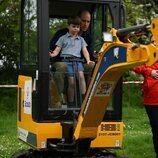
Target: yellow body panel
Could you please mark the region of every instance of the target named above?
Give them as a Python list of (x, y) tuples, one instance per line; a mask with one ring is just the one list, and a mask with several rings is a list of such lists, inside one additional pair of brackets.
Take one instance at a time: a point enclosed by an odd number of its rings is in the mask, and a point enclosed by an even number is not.
[[(38, 149), (45, 148), (47, 148), (47, 140), (50, 139), (56, 138), (57, 139), (61, 139), (62, 137), (62, 129), (60, 125), (60, 123), (36, 123), (32, 121), (25, 124), (18, 122), (18, 138), (26, 142), (32, 146), (33, 146)], [(32, 135), (34, 135), (34, 137), (31, 141), (35, 143), (32, 143), (28, 141), (27, 140), (29, 136), (29, 134)]]
[[(111, 43), (104, 43), (99, 53), (98, 61), (95, 67), (91, 82), (86, 94), (86, 96), (82, 105), (78, 120), (74, 134), (75, 139), (81, 139), (86, 137), (89, 138), (96, 138), (97, 134), (96, 132), (98, 126), (102, 120), (104, 115), (110, 98), (117, 83), (120, 78), (124, 73), (125, 72), (133, 67), (140, 65), (146, 64), (147, 65), (151, 65), (158, 61), (158, 48), (151, 44), (145, 45), (137, 45), (129, 41), (129, 42), (125, 43), (121, 42), (117, 36), (116, 30), (112, 29), (111, 31), (116, 40)], [(103, 92), (100, 93), (104, 95), (97, 95), (97, 94), (99, 90), (102, 85), (107, 85), (109, 91), (107, 95), (106, 94), (105, 96)], [(151, 30), (152, 32), (156, 34), (157, 33), (155, 25), (158, 26), (158, 20), (153, 20), (151, 25), (153, 26)], [(114, 62), (118, 60), (119, 60), (121, 55), (123, 56), (125, 52), (126, 55), (126, 60), (125, 58), (123, 62)], [(103, 72), (101, 76), (99, 71), (101, 64), (104, 69), (104, 74)], [(108, 65), (109, 60), (110, 60), (114, 63)], [(109, 51), (113, 57), (114, 58), (108, 56)], [(104, 67), (106, 65), (107, 64), (107, 68)], [(123, 49), (125, 50), (127, 51), (123, 51)]]
[[(20, 119), (19, 121), (19, 118), (17, 123), (18, 125), (18, 137), (22, 140), (37, 148), (46, 148), (47, 140), (47, 139), (56, 138), (62, 139), (62, 128), (60, 123), (38, 123), (33, 121), (32, 119), (32, 97), (31, 99), (27, 99), (25, 96), (25, 95), (27, 96), (32, 95), (28, 93), (32, 93), (32, 79), (31, 77), (23, 76), (19, 76), (18, 85), (18, 93), (20, 93), (19, 89), (21, 88), (21, 108), (18, 104), (18, 116), (20, 112)], [(25, 109), (24, 102), (26, 101), (29, 100), (30, 102), (30, 109), (31, 110)], [(31, 143), (28, 141), (29, 134), (31, 135), (30, 137), (34, 136), (33, 137), (32, 139), (37, 139), (35, 140), (29, 140), (34, 142), (35, 143)], [(30, 83), (31, 84), (27, 87), (27, 86), (26, 83)], [(29, 91), (29, 90), (30, 87), (31, 91)], [(26, 89), (27, 88), (28, 88), (28, 90)], [(19, 109), (20, 107), (20, 111), (19, 110)], [(29, 112), (30, 111), (31, 111), (31, 113)], [(26, 93), (28, 94), (25, 94)]]
[(97, 133), (97, 137), (91, 142), (91, 147), (94, 148), (101, 148), (105, 147), (110, 148), (118, 148), (122, 147), (123, 130), (123, 122), (102, 122), (101, 125), (99, 125)]
[[(31, 77), (23, 76), (19, 76), (18, 85), (18, 89), (22, 88), (21, 89), (21, 103), (20, 114), (21, 120), (18, 120), (17, 124), (18, 126), (18, 136), (21, 140), (26, 142), (32, 146), (38, 149), (42, 149), (47, 148), (47, 143), (48, 139), (54, 139), (52, 138), (58, 139), (62, 139), (62, 127), (60, 123), (38, 123), (33, 121), (32, 118), (32, 114), (27, 114), (25, 111), (23, 103), (25, 99), (25, 95), (24, 93), (26, 92), (25, 87), (26, 89), (25, 83), (27, 83), (27, 81), (31, 81), (31, 88), (32, 86), (32, 79)], [(91, 142), (91, 146), (92, 148), (105, 147), (121, 147), (122, 143), (123, 127), (123, 123), (121, 122), (102, 122), (96, 130), (95, 136), (97, 133), (97, 137)], [(85, 135), (85, 138), (89, 136), (90, 134), (94, 135), (90, 132), (94, 131), (94, 129), (89, 130), (89, 133), (88, 131), (89, 127), (85, 133), (88, 133), (88, 135)], [(19, 104), (18, 107), (19, 109)]]

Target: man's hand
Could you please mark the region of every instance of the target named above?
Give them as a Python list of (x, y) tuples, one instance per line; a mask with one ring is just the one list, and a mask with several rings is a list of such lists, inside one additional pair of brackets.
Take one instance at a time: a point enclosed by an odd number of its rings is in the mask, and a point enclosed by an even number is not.
[(98, 58), (99, 54), (98, 55), (98, 51), (94, 50), (93, 55), (94, 58)]
[(157, 80), (158, 80), (158, 70), (152, 70), (151, 73), (151, 77)]

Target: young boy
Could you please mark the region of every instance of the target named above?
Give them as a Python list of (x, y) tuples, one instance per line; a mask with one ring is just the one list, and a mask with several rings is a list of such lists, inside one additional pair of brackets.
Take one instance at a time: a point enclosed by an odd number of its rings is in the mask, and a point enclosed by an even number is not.
[[(87, 64), (94, 63), (94, 62), (90, 60), (89, 53), (86, 47), (87, 45), (84, 39), (80, 36), (78, 34), (80, 30), (81, 19), (77, 16), (73, 16), (75, 17), (70, 17), (68, 20), (68, 28), (69, 32), (66, 34), (60, 37), (56, 44), (56, 47), (54, 51), (50, 52), (50, 56), (53, 57), (57, 56), (59, 54), (60, 50), (61, 52), (60, 56), (66, 59), (67, 58), (72, 58), (74, 59), (81, 58), (81, 49), (87, 62)], [(72, 105), (74, 101), (75, 80), (74, 77), (73, 63), (68, 61), (64, 63), (68, 64), (67, 65), (68, 84), (68, 97), (69, 105)], [(78, 70), (81, 87), (81, 91), (82, 95), (84, 95), (86, 91), (86, 85), (83, 70), (84, 70), (83, 65), (81, 62), (78, 62), (77, 66), (77, 70)]]

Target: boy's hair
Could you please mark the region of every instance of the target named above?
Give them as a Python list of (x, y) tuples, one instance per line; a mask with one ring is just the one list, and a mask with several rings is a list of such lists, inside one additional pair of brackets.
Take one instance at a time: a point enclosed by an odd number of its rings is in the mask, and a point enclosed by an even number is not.
[(68, 18), (68, 25), (72, 24), (76, 25), (80, 25), (81, 24), (81, 20), (80, 17), (76, 16), (72, 16)]

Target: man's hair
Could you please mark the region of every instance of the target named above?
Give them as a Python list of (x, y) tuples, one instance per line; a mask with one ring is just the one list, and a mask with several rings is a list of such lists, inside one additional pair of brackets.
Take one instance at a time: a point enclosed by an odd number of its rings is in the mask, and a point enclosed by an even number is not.
[(76, 16), (72, 16), (68, 18), (68, 25), (72, 24), (76, 25), (80, 25), (81, 24), (81, 20), (80, 17)]
[(80, 17), (83, 15), (81, 14), (88, 13), (90, 14), (90, 11), (88, 10), (80, 10), (77, 15)]

